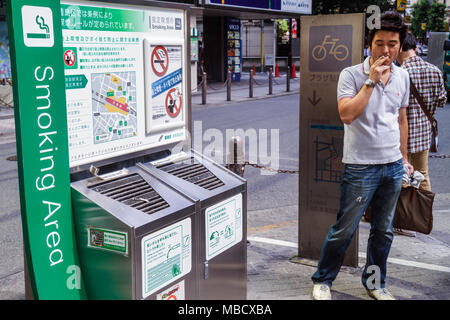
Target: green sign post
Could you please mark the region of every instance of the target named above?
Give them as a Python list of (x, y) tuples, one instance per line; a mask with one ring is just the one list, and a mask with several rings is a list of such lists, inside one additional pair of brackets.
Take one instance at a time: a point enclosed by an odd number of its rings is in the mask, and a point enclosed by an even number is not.
[(58, 0), (7, 0), (7, 16), (13, 76), (13, 82), (19, 182), (24, 245), (31, 287), (35, 299), (78, 299), (85, 298), (81, 278), (74, 238), (72, 218), (66, 106), (64, 68), (60, 5)]

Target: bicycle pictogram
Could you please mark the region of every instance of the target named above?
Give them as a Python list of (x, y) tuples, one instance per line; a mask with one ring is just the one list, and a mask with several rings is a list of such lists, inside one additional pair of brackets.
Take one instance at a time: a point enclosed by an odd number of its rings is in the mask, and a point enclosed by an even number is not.
[[(314, 47), (312, 51), (312, 55), (313, 59), (317, 61), (321, 61), (325, 59), (328, 54), (334, 56), (336, 60), (340, 61), (344, 61), (348, 57), (349, 51), (348, 47), (343, 44), (336, 45), (340, 39), (338, 38), (332, 38), (331, 40), (327, 40), (332, 37), (330, 35), (326, 35), (323, 40), (321, 44)], [(332, 46), (327, 51), (326, 46)]]

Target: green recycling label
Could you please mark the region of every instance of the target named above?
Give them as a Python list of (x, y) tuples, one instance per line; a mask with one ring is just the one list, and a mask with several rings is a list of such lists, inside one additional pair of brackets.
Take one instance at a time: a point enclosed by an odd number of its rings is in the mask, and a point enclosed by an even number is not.
[(187, 274), (191, 271), (192, 263), (192, 242), (191, 217), (179, 222), (178, 222), (149, 235), (145, 236), (142, 240), (142, 291), (143, 299), (155, 292)]
[(209, 260), (241, 241), (243, 237), (242, 208), (242, 194), (238, 194), (215, 205), (206, 209), (205, 214), (206, 238), (206, 258)]
[(122, 232), (114, 231), (103, 229), (98, 229), (88, 228), (88, 232), (89, 238), (88, 246), (91, 247), (112, 251), (124, 254), (128, 254), (128, 249), (127, 232)]

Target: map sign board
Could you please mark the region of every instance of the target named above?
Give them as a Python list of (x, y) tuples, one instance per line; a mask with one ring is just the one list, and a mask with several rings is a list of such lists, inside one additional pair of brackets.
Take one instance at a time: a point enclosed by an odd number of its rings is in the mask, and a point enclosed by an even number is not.
[(70, 167), (74, 167), (183, 141), (187, 138), (187, 99), (186, 95), (188, 83), (185, 79), (186, 62), (185, 29), (185, 14), (183, 10), (154, 7), (135, 6), (85, 1), (63, 2), (61, 4), (61, 16), (64, 52), (60, 59), (64, 59), (65, 69), (69, 153)]

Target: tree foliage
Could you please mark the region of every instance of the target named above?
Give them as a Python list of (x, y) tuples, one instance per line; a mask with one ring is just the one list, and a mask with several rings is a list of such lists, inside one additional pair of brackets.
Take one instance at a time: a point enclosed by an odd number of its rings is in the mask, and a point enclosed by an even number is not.
[(427, 29), (431, 31), (438, 32), (443, 32), (445, 31), (446, 23), (445, 19), (446, 17), (446, 5), (442, 3), (439, 3), (435, 0), (431, 5), (431, 7), (429, 13), (429, 24)]
[(284, 35), (289, 31), (289, 24), (287, 20), (285, 19), (276, 19), (278, 30), (277, 29), (278, 36), (280, 39)]
[[(428, 31), (445, 31), (445, 26), (446, 8), (445, 4), (439, 3), (435, 0), (430, 4), (428, 0), (421, 0), (413, 6), (411, 24), (410, 28), (413, 34), (419, 39), (425, 39), (426, 33)], [(422, 23), (426, 24), (425, 30), (422, 30)]]
[(420, 1), (416, 3), (413, 7), (410, 29), (417, 39), (424, 39), (425, 37), (426, 31), (422, 29), (422, 23), (426, 23), (428, 26), (428, 10), (429, 12), (431, 6), (428, 0), (420, 0)]

